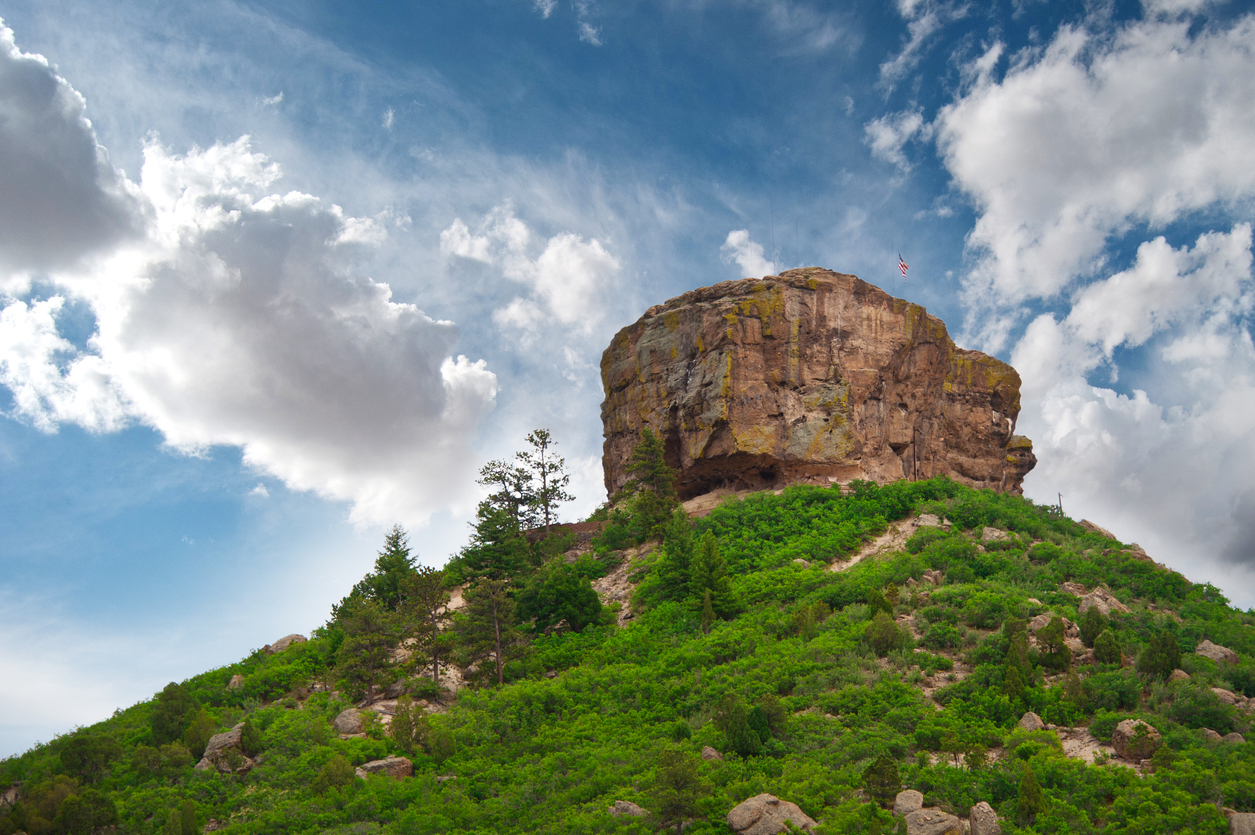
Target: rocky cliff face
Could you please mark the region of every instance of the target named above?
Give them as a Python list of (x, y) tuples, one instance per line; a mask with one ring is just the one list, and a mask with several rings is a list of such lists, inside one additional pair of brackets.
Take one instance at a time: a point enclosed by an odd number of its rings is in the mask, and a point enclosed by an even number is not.
[(639, 321), (617, 333), (602, 359), (605, 482), (612, 496), (627, 480), (624, 467), (643, 429), (648, 427), (665, 440), (668, 463), (680, 472), (676, 488), (684, 499), (719, 488), (758, 489), (797, 483), (829, 484), (863, 478), (880, 482), (945, 475), (972, 486), (1020, 493), (1023, 478), (1036, 462), (1029, 440), (1013, 434), (1019, 409), (1019, 376), (1011, 366), (981, 353), (956, 348), (943, 323), (920, 306), (897, 299), (854, 276), (811, 267), (764, 278), (727, 282), (696, 290), (649, 309)]

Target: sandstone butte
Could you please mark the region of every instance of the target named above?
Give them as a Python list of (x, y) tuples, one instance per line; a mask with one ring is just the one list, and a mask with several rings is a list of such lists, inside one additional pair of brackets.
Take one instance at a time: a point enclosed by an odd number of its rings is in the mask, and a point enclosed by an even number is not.
[(1020, 403), (1020, 376), (1011, 366), (985, 354), (956, 347), (943, 322), (920, 306), (895, 298), (854, 276), (806, 267), (759, 279), (742, 279), (695, 290), (649, 309), (640, 320), (618, 332), (602, 356), (604, 450), (603, 463), (607, 490), (612, 497), (629, 478), (624, 468), (645, 427), (664, 440), (667, 463), (678, 471), (677, 490), (683, 500), (720, 489), (768, 489), (799, 483), (829, 484), (861, 479), (884, 482), (944, 475), (969, 486), (1020, 493), (1023, 479), (1036, 463), (1030, 440), (1014, 434)]

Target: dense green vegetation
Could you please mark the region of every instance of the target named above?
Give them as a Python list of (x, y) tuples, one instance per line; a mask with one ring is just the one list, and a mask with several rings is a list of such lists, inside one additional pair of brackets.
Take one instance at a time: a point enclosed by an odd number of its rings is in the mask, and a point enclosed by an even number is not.
[[(831, 833), (891, 833), (894, 824), (884, 805), (900, 787), (916, 787), (932, 803), (961, 815), (982, 799), (997, 809), (1005, 833), (1226, 833), (1218, 805), (1255, 812), (1255, 745), (1206, 742), (1200, 729), (1247, 731), (1250, 718), (1218, 700), (1212, 686), (1255, 696), (1255, 614), (1235, 612), (1215, 588), (1190, 583), (1056, 513), (1025, 500), (937, 480), (831, 489), (800, 487), (730, 501), (699, 521), (677, 514), (669, 483), (643, 448), (634, 485), (589, 553), (569, 563), (570, 535), (529, 541), (519, 528), (529, 511), (518, 471), (486, 472), (502, 489), (480, 509), (471, 543), (442, 573), (415, 568), (401, 530), (391, 532), (375, 567), (309, 641), (172, 684), (156, 697), (0, 764), (0, 788), (23, 780), (24, 800), (0, 818), (0, 833), (87, 833), (112, 825), (132, 833), (198, 833), (210, 821), (228, 833), (646, 832), (696, 819), (689, 832), (726, 832), (725, 812), (745, 798), (766, 791), (795, 802)], [(1085, 727), (1105, 741), (1122, 718), (1139, 717), (1161, 731), (1164, 743), (1141, 771), (1101, 757), (1095, 765), (1065, 756), (1054, 731), (1019, 731), (1015, 722), (1029, 709), (1051, 724)], [(402, 697), (390, 730), (372, 720), (361, 737), (340, 739), (330, 723), (342, 709), (400, 679), (415, 701)], [(192, 770), (209, 736), (244, 721), (256, 765), (244, 775)], [(922, 512), (951, 521), (951, 528), (922, 527), (900, 549), (830, 572), (871, 538)], [(634, 617), (618, 628), (587, 585), (625, 562), (636, 588)], [(1078, 617), (1078, 598), (1059, 588), (1066, 581), (1109, 588), (1131, 613)], [(394, 753), (412, 757), (414, 777), (356, 779), (352, 767)], [(472, 685), (453, 694), (439, 689), (433, 664), (477, 665)], [(1064, 618), (1077, 623), (1096, 660), (1078, 665), (1064, 639)], [(1240, 663), (1222, 667), (1193, 652), (1204, 637), (1237, 651)], [(451, 623), (432, 616), (456, 583), (468, 603)], [(639, 803), (651, 817), (614, 817), (606, 811), (617, 799)], [(410, 658), (396, 664), (390, 651), (403, 638), (412, 639)], [(1031, 637), (1026, 624), (1042, 613), (1057, 617)], [(985, 526), (1009, 532), (1002, 540), (981, 540)], [(701, 760), (703, 745), (722, 751), (723, 761)], [(415, 706), (420, 698), (440, 707), (430, 716)], [(1167, 681), (1178, 666), (1191, 680)]]

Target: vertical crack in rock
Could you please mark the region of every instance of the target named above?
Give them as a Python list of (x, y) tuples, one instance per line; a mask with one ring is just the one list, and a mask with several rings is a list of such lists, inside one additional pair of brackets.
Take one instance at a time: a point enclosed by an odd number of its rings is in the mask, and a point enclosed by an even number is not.
[(762, 489), (798, 483), (827, 484), (862, 478), (879, 482), (944, 475), (970, 486), (1020, 493), (1023, 478), (1036, 463), (1030, 440), (1013, 434), (1019, 410), (1020, 377), (1012, 367), (983, 353), (956, 348), (943, 323), (922, 307), (891, 296), (855, 276), (806, 267), (763, 278), (725, 282), (690, 292), (648, 310), (638, 322), (618, 332), (602, 356), (605, 483), (611, 496), (627, 481), (625, 465), (646, 426), (663, 438), (668, 463), (679, 471), (677, 490), (686, 499), (721, 488)]

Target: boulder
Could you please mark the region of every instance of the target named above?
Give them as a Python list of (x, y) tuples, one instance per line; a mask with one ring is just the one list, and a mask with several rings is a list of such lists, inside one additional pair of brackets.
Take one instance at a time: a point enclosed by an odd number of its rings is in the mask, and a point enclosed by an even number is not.
[(364, 779), (369, 776), (382, 775), (399, 779), (413, 776), (413, 763), (407, 757), (391, 755), (384, 759), (367, 762), (355, 769), (356, 777)]
[(908, 789), (898, 793), (895, 798), (893, 808), (893, 815), (899, 817), (906, 815), (923, 808), (923, 794), (916, 790)]
[(1101, 615), (1110, 618), (1112, 611), (1127, 614), (1131, 611), (1107, 590), (1100, 587), (1085, 595), (1078, 606), (1078, 616), (1082, 615), (1091, 608), (1097, 608)]
[(1017, 727), (1026, 731), (1036, 731), (1045, 729), (1045, 725), (1041, 718), (1035, 713), (1030, 711), (1025, 713), (1017, 723)]
[(269, 654), (281, 652), (285, 650), (294, 644), (306, 642), (307, 639), (302, 635), (298, 634), (291, 634), (263, 647), (263, 651)]
[(677, 472), (675, 489), (682, 501), (720, 489), (758, 490), (800, 483), (828, 485), (862, 479), (880, 482), (945, 475), (969, 486), (1020, 494), (1023, 477), (1035, 464), (1031, 441), (1011, 433), (1020, 408), (1020, 377), (1012, 367), (992, 357), (956, 347), (942, 322), (917, 305), (897, 299), (855, 276), (806, 267), (759, 279), (731, 281), (692, 291), (649, 309), (637, 322), (618, 331), (601, 358), (604, 475), (608, 494), (615, 495), (628, 479), (627, 465), (645, 427), (652, 428), (666, 447), (668, 462)]
[(944, 573), (939, 569), (931, 569), (924, 571), (922, 577), (922, 581), (936, 585), (941, 585), (944, 579)]
[(1112, 745), (1118, 756), (1127, 760), (1138, 761), (1149, 758), (1158, 748), (1162, 741), (1161, 736), (1157, 730), (1143, 721), (1134, 719), (1125, 719), (1118, 724), (1112, 734)]
[(1180, 681), (1187, 681), (1191, 679), (1190, 675), (1183, 670), (1179, 669), (1174, 669), (1167, 679), (1171, 682)]
[(1244, 744), (1246, 740), (1242, 734), (1235, 732), (1231, 732), (1222, 737), (1221, 741), (1224, 743), (1233, 744)]
[(1211, 729), (1205, 728), (1201, 730), (1201, 735), (1204, 741), (1208, 743), (1217, 743), (1222, 740), (1222, 736), (1217, 732)]
[(239, 674), (234, 674), (231, 678), (227, 686), (227, 690), (234, 690), (239, 689), (244, 686), (245, 680), (243, 675)]
[(14, 807), (23, 797), (23, 788), (24, 784), (22, 781), (18, 781), (0, 793), (0, 806)]
[(1226, 647), (1215, 644), (1209, 640), (1204, 640), (1196, 648), (1195, 653), (1201, 656), (1209, 658), (1219, 664), (1236, 665), (1238, 661), (1238, 657), (1236, 652)]
[(1255, 813), (1247, 813), (1233, 812), (1229, 817), (1229, 825), (1231, 835), (1255, 835)]
[(701, 758), (706, 761), (723, 761), (723, 758), (721, 754), (710, 746), (703, 746), (701, 753)]
[(358, 734), (364, 732), (364, 721), (362, 713), (355, 708), (348, 708), (337, 715), (333, 722), (333, 726), (338, 734)]
[(244, 755), (240, 747), (242, 736), (243, 723), (241, 722), (228, 731), (213, 735), (206, 746), (202, 759), (195, 766), (195, 770), (204, 771), (215, 769), (222, 773), (245, 773), (254, 765), (253, 761)]
[(1212, 687), (1211, 690), (1219, 699), (1223, 703), (1231, 706), (1239, 704), (1243, 699), (1237, 694), (1224, 688)]
[(810, 832), (819, 824), (808, 816), (795, 804), (764, 793), (748, 799), (739, 804), (729, 811), (726, 817), (727, 825), (739, 835), (774, 835), (789, 830), (786, 821), (805, 832)]
[(609, 807), (608, 812), (612, 815), (617, 816), (644, 817), (648, 816), (648, 811), (636, 804), (628, 801), (616, 800), (613, 806)]
[(916, 520), (917, 527), (943, 527), (947, 524), (935, 514), (923, 513), (918, 516)]
[(1090, 532), (1099, 534), (1110, 540), (1116, 540), (1116, 537), (1107, 530), (1088, 520), (1083, 519), (1079, 524), (1085, 529)]
[(381, 694), (381, 698), (387, 700), (394, 700), (406, 693), (409, 687), (409, 683), (408, 679), (401, 679), (390, 684), (384, 688)]
[(1082, 598), (1086, 596), (1087, 593), (1084, 585), (1076, 582), (1067, 581), (1060, 584), (1059, 588), (1060, 592)]
[(908, 814), (905, 818), (907, 829), (907, 835), (961, 835), (961, 824), (959, 818), (954, 815), (935, 808), (924, 808)]
[(991, 527), (985, 527), (982, 529), (981, 542), (1005, 541), (1010, 538), (1010, 533)]
[(800, 558), (796, 558), (791, 562), (795, 565), (797, 565), (803, 568), (810, 568), (810, 562), (804, 559)]
[(982, 801), (972, 806), (969, 814), (970, 824), (970, 835), (1001, 835), (1001, 830), (997, 815), (989, 803)]

